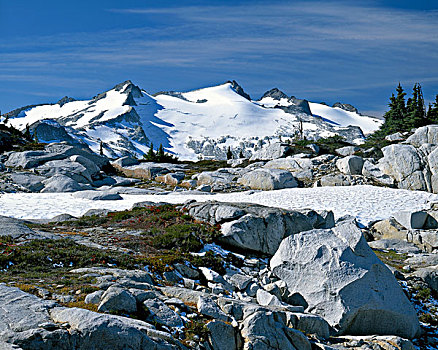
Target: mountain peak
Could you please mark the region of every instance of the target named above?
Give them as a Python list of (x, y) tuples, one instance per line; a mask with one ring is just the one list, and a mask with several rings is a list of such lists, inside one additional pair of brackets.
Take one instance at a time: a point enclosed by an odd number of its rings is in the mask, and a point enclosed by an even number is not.
[(350, 104), (346, 104), (339, 102), (337, 102), (331, 107), (335, 107), (340, 108), (346, 111), (358, 113), (359, 115), (359, 113), (356, 107), (355, 107)]
[(71, 97), (65, 96), (64, 97), (60, 99), (57, 103), (58, 104), (62, 107), (64, 104), (75, 101), (77, 100)]
[(290, 99), (289, 98), (287, 95), (277, 88), (272, 88), (272, 89), (264, 93), (264, 95), (260, 98), (262, 99), (268, 97), (270, 97), (275, 100), (280, 100), (284, 98), (286, 99)]
[(130, 87), (128, 86), (134, 85), (131, 80), (127, 80), (123, 82), (116, 85), (112, 88), (112, 90), (119, 91), (121, 91), (125, 89), (125, 87)]
[(225, 82), (231, 84), (232, 89), (238, 94), (245, 98), (249, 100), (251, 100), (251, 98), (238, 83), (234, 80)]

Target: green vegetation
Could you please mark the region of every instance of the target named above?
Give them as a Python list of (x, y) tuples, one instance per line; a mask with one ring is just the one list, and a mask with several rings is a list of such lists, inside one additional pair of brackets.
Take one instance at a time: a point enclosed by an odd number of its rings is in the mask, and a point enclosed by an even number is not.
[(430, 288), (421, 286), (416, 286), (414, 289), (416, 293), (416, 298), (424, 302), (427, 302), (432, 296), (432, 292)]
[(339, 135), (334, 135), (336, 136), (331, 136), (326, 138), (322, 138), (317, 140), (308, 140), (306, 139), (293, 141), (292, 145), (293, 149), (292, 148), (291, 154), (302, 153), (310, 153), (311, 151), (307, 146), (311, 144), (316, 144), (320, 149), (320, 154), (335, 154), (335, 150), (342, 147), (347, 146), (351, 146), (351, 144), (345, 141), (343, 137)]
[(420, 322), (426, 323), (434, 327), (437, 327), (438, 325), (438, 319), (435, 318), (432, 314), (428, 313), (421, 313), (418, 318)]
[(0, 268), (10, 275), (18, 274), (24, 271), (28, 273), (46, 273), (59, 268), (63, 269), (96, 266), (106, 266), (109, 264), (124, 268), (133, 268), (135, 265), (135, 260), (124, 254), (108, 251), (98, 250), (78, 244), (69, 239), (53, 240), (36, 240), (30, 241), (24, 244), (18, 244), (9, 237), (0, 237)]
[(373, 249), (374, 252), (381, 261), (387, 265), (391, 266), (401, 271), (405, 263), (405, 261), (408, 257), (408, 254), (404, 253), (398, 253), (392, 250), (388, 250), (388, 251), (383, 250)]
[(210, 333), (209, 329), (205, 326), (205, 321), (191, 320), (186, 324), (185, 331), (185, 341), (189, 340), (193, 340), (196, 336), (200, 341), (205, 341), (207, 340)]
[(11, 125), (8, 126), (9, 117), (6, 115), (2, 122), (0, 122), (0, 154), (4, 152), (12, 150), (15, 146), (19, 145), (20, 146), (26, 144), (27, 141), (19, 130), (15, 128)]
[(436, 123), (438, 122), (438, 94), (434, 103), (435, 104), (429, 104), (427, 111), (425, 105), (421, 85), (417, 83), (413, 86), (412, 96), (405, 100), (406, 94), (400, 82), (396, 89), (396, 93), (390, 97), (389, 110), (384, 114), (385, 121), (378, 131), (373, 134), (370, 138), (374, 140), (382, 139), (387, 135), (397, 132), (403, 132), (426, 125)]
[(227, 160), (233, 159), (233, 154), (230, 147), (228, 147), (227, 152)]
[(163, 162), (172, 163), (177, 163), (179, 162), (177, 157), (171, 154), (164, 152), (164, 149), (162, 144), (161, 143), (156, 153), (154, 149), (153, 143), (151, 143), (148, 153), (143, 156), (144, 160), (154, 162), (158, 162), (165, 163)]
[[(224, 259), (209, 251), (203, 256), (194, 256), (190, 253), (200, 251), (205, 243), (212, 243), (221, 235), (219, 227), (196, 221), (184, 212), (179, 210), (175, 205), (165, 204), (167, 205), (142, 207), (120, 212), (111, 212), (104, 216), (95, 216), (83, 217), (74, 221), (65, 222), (61, 225), (57, 224), (31, 225), (57, 233), (69, 235), (74, 234), (88, 235), (80, 230), (97, 227), (141, 231), (140, 235), (124, 234), (118, 234), (116, 239), (109, 238), (105, 233), (105, 240), (112, 246), (131, 250), (137, 252), (135, 256), (118, 253), (127, 258), (127, 262), (121, 260), (111, 261), (105, 256), (96, 255), (94, 262), (103, 261), (121, 266), (125, 266), (128, 262), (132, 265), (148, 265), (153, 271), (162, 272), (172, 270), (171, 265), (178, 262), (189, 261), (195, 266), (203, 266), (210, 267), (218, 271), (224, 271), (224, 261), (233, 261), (236, 265), (240, 263), (235, 256)], [(75, 267), (80, 267), (77, 262), (73, 262)]]

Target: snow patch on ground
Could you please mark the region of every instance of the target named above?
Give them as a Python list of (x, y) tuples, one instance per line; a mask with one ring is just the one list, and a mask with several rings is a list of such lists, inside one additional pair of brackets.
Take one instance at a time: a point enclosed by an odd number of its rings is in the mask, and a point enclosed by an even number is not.
[(164, 195), (122, 195), (123, 200), (113, 201), (94, 201), (76, 198), (70, 193), (9, 193), (0, 195), (0, 215), (8, 216), (25, 219), (48, 219), (63, 213), (80, 216), (90, 209), (96, 209), (123, 210), (128, 209), (135, 203), (143, 201), (178, 203), (182, 203), (190, 199), (201, 201), (215, 200), (225, 202), (247, 202), (288, 209), (299, 209), (308, 208), (316, 210), (332, 210), (337, 218), (347, 215), (355, 216), (361, 224), (366, 225), (374, 221), (388, 218), (394, 213), (401, 210), (418, 210), (429, 208), (431, 202), (438, 202), (438, 195), (425, 192), (394, 189), (366, 185), (364, 186), (327, 187), (311, 188), (297, 188), (263, 192), (251, 191), (215, 195), (194, 193), (189, 191)]

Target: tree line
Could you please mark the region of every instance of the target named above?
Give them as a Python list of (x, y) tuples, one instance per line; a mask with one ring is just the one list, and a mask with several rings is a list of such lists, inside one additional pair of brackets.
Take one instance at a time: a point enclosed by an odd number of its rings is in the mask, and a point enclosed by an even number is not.
[(377, 132), (372, 136), (377, 137), (383, 137), (392, 133), (409, 131), (415, 128), (431, 124), (438, 124), (438, 95), (436, 95), (435, 100), (426, 107), (425, 104), (421, 85), (417, 83), (413, 86), (412, 96), (406, 99), (406, 93), (400, 83), (399, 83), (395, 91), (390, 98), (389, 105), (388, 103), (389, 109), (384, 116), (385, 121)]

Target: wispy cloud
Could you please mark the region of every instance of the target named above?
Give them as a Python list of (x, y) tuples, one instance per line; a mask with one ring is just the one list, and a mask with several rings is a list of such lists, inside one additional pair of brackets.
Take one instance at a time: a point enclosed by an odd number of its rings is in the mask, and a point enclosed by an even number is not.
[[(287, 88), (290, 93), (311, 95), (307, 98), (344, 93), (357, 94), (358, 90), (369, 90), (388, 87), (398, 80), (409, 82), (417, 79), (436, 84), (438, 53), (438, 12), (431, 11), (390, 10), (360, 2), (305, 2), (269, 4), (176, 7), (168, 8), (128, 8), (107, 10), (123, 17), (144, 16), (162, 24), (158, 27), (149, 25), (129, 29), (62, 34), (40, 37), (29, 36), (18, 43), (0, 39), (0, 77), (15, 77), (20, 80), (49, 76), (48, 81), (76, 76), (91, 77), (89, 84), (104, 81), (104, 73), (111, 78), (125, 73), (136, 74), (135, 80), (148, 83), (152, 70), (156, 73), (155, 81), (169, 69), (180, 69), (179, 79), (193, 79), (194, 70), (207, 81), (212, 78), (243, 76), (256, 92), (277, 83)], [(179, 88), (172, 80), (167, 83), (170, 89)], [(70, 84), (80, 84), (74, 81), (70, 79)]]

